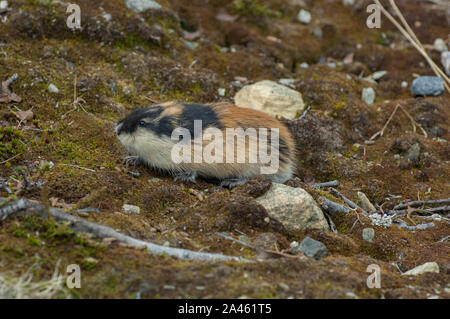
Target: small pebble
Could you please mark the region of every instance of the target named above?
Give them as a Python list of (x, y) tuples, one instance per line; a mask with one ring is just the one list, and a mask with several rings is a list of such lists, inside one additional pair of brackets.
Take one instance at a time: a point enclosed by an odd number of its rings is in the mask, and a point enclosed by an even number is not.
[(188, 41), (184, 41), (187, 47), (192, 50), (196, 50), (198, 48), (199, 44), (200, 43)]
[(123, 206), (123, 212), (127, 214), (133, 213), (136, 214), (140, 214), (140, 208), (138, 206), (125, 204)]
[(301, 242), (299, 246), (294, 249), (296, 253), (303, 252), (305, 256), (316, 258), (314, 259), (319, 259), (328, 255), (328, 251), (325, 245), (319, 241), (313, 239), (309, 237), (305, 237), (303, 241)]
[(112, 18), (111, 14), (107, 13), (103, 13), (102, 16), (105, 20), (109, 22), (109, 20), (110, 22)]
[(373, 88), (369, 87), (370, 88), (364, 88), (362, 92), (362, 99), (366, 104), (370, 105), (374, 103), (376, 94)]
[(290, 286), (282, 282), (281, 281), (278, 285), (284, 290), (286, 291), (290, 290)]
[(225, 96), (226, 90), (225, 88), (219, 88), (218, 91), (219, 96), (223, 96), (221, 97)]
[(375, 232), (373, 228), (364, 228), (362, 232), (362, 236), (364, 240), (368, 242), (372, 242), (375, 234)]
[(4, 0), (0, 1), (0, 10), (2, 10), (7, 9), (8, 5), (8, 1)]
[(306, 62), (304, 62), (300, 64), (300, 67), (303, 68), (308, 68), (309, 66), (310, 65)]
[(49, 84), (48, 89), (49, 92), (52, 93), (59, 93), (59, 89), (53, 84)]
[(301, 9), (298, 14), (297, 19), (299, 21), (305, 24), (309, 24), (311, 21), (311, 14), (307, 11), (303, 9)]
[(404, 81), (401, 82), (401, 87), (405, 88), (408, 87), (408, 82)]
[(434, 42), (434, 49), (440, 52), (443, 52), (448, 51), (447, 45), (446, 44), (444, 40), (440, 38), (437, 38)]

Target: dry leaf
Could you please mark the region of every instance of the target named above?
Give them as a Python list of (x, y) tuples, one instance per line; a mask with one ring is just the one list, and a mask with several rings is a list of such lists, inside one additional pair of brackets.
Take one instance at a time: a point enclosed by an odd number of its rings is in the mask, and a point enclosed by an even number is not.
[(15, 114), (20, 121), (24, 122), (33, 118), (34, 116), (34, 114), (30, 108), (29, 110), (25, 111), (19, 111), (15, 113)]
[(2, 81), (2, 83), (0, 89), (0, 103), (19, 102), (21, 102), (22, 101), (21, 97), (17, 95), (9, 90), (9, 83), (6, 81)]

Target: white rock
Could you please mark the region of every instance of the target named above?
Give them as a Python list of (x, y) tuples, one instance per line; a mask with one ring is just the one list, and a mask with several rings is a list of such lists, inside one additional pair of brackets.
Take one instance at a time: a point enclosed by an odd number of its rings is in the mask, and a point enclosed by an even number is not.
[(53, 84), (49, 84), (48, 89), (49, 92), (52, 93), (59, 93), (59, 89)]
[(289, 231), (298, 231), (306, 229), (314, 229), (329, 230), (328, 224), (320, 208), (311, 195), (301, 188), (295, 188), (287, 186), (283, 184), (273, 183), (271, 189), (262, 196), (256, 199), (257, 202), (263, 206), (271, 217), (279, 221)]
[(304, 62), (300, 64), (300, 67), (303, 68), (308, 68), (309, 66), (310, 65), (306, 62)]
[(128, 8), (136, 12), (141, 12), (145, 11), (149, 9), (161, 9), (162, 7), (160, 4), (152, 0), (124, 0), (125, 3)]
[(2, 10), (7, 9), (8, 5), (8, 1), (4, 0), (0, 1), (0, 10)]
[(307, 11), (303, 9), (302, 8), (299, 12), (297, 17), (298, 21), (299, 21), (305, 24), (309, 24), (311, 21), (311, 14)]
[(105, 20), (109, 22), (110, 20), (111, 22), (112, 18), (111, 14), (107, 13), (103, 13), (102, 16)]
[(443, 52), (448, 51), (447, 45), (446, 44), (444, 40), (440, 38), (437, 38), (434, 42), (434, 49), (440, 52)]
[(343, 5), (348, 6), (353, 6), (355, 4), (355, 0), (342, 0)]
[(383, 70), (381, 71), (379, 71), (375, 72), (371, 75), (374, 80), (378, 80), (382, 78), (382, 77), (388, 73), (387, 71)]
[(368, 88), (364, 88), (362, 92), (362, 99), (366, 104), (370, 105), (374, 103), (375, 99), (375, 92), (373, 88), (369, 87)]
[(408, 87), (408, 82), (404, 81), (401, 82), (401, 87), (405, 88)]
[(435, 262), (428, 262), (426, 263), (409, 270), (401, 275), (414, 275), (414, 276), (423, 274), (428, 272), (439, 273), (439, 267), (437, 263)]
[(225, 96), (226, 90), (225, 88), (219, 88), (218, 91), (219, 96), (223, 96), (221, 97)]
[(127, 214), (133, 213), (136, 214), (140, 214), (140, 208), (138, 206), (125, 204), (123, 206), (123, 212)]
[(302, 95), (298, 92), (272, 81), (264, 80), (251, 85), (244, 86), (234, 97), (235, 104), (240, 107), (249, 108), (261, 111), (274, 116), (277, 115), (290, 119), (295, 118), (296, 114), (303, 112), (305, 105), (302, 98)]

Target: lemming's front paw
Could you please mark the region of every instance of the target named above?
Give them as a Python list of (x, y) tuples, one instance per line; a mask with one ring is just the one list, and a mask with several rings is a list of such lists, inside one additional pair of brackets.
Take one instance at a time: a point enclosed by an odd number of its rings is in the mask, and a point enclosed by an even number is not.
[(174, 173), (172, 174), (174, 178), (175, 181), (180, 180), (187, 182), (195, 182), (196, 176), (197, 178), (197, 173), (188, 171), (189, 172), (180, 172)]
[(125, 156), (123, 159), (123, 161), (124, 163), (127, 168), (131, 165), (132, 166), (137, 166), (141, 162), (138, 156)]
[(232, 178), (228, 179), (225, 179), (220, 182), (220, 186), (224, 187), (233, 188), (240, 185), (244, 184), (248, 179), (244, 178), (237, 178), (233, 179)]

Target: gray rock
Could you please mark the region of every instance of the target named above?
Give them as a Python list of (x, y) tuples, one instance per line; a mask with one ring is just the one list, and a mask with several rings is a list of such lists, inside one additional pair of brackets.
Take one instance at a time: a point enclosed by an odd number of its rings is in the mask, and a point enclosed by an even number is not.
[(415, 96), (437, 96), (443, 93), (444, 89), (444, 81), (442, 78), (434, 76), (421, 76), (413, 81), (410, 89), (412, 94)]
[(409, 270), (401, 275), (411, 275), (415, 276), (423, 274), (429, 272), (435, 273), (439, 273), (439, 267), (437, 263), (435, 262), (428, 262), (426, 263)]
[(368, 242), (372, 242), (375, 234), (375, 232), (373, 228), (364, 228), (362, 232), (362, 236), (364, 240)]
[(441, 62), (445, 70), (446, 74), (450, 76), (450, 52), (448, 51), (441, 53)]
[(136, 214), (140, 214), (140, 208), (138, 206), (125, 204), (123, 206), (123, 212), (127, 214), (131, 214), (132, 213)]
[(49, 92), (52, 93), (59, 93), (59, 89), (53, 84), (49, 84), (48, 89)]
[(416, 164), (419, 162), (420, 150), (420, 146), (417, 142), (410, 147), (404, 156), (408, 159), (413, 163)]
[(131, 10), (137, 12), (141, 12), (145, 11), (149, 9), (161, 9), (162, 7), (161, 5), (156, 2), (152, 0), (124, 0), (126, 6)]
[(374, 103), (376, 94), (373, 88), (369, 87), (370, 88), (364, 88), (362, 92), (362, 99), (366, 104), (370, 105)]
[(274, 116), (278, 115), (290, 119), (295, 118), (296, 114), (303, 112), (305, 105), (302, 98), (302, 95), (298, 92), (285, 86), (269, 80), (264, 80), (251, 85), (247, 85), (237, 92), (234, 98), (235, 104), (240, 107), (249, 108), (261, 111)]
[(319, 241), (313, 239), (309, 237), (305, 237), (298, 247), (294, 248), (295, 252), (300, 252), (304, 253), (304, 255), (318, 259), (319, 259), (328, 255), (328, 251), (325, 245)]
[(329, 230), (328, 224), (320, 208), (311, 195), (301, 188), (295, 188), (287, 186), (283, 184), (273, 183), (271, 189), (262, 196), (257, 198), (256, 201), (263, 206), (271, 217), (279, 221), (289, 231), (298, 231), (306, 229), (314, 229)]
[(311, 14), (307, 11), (303, 9), (301, 9), (298, 14), (297, 16), (297, 20), (305, 24), (309, 24), (311, 21)]

